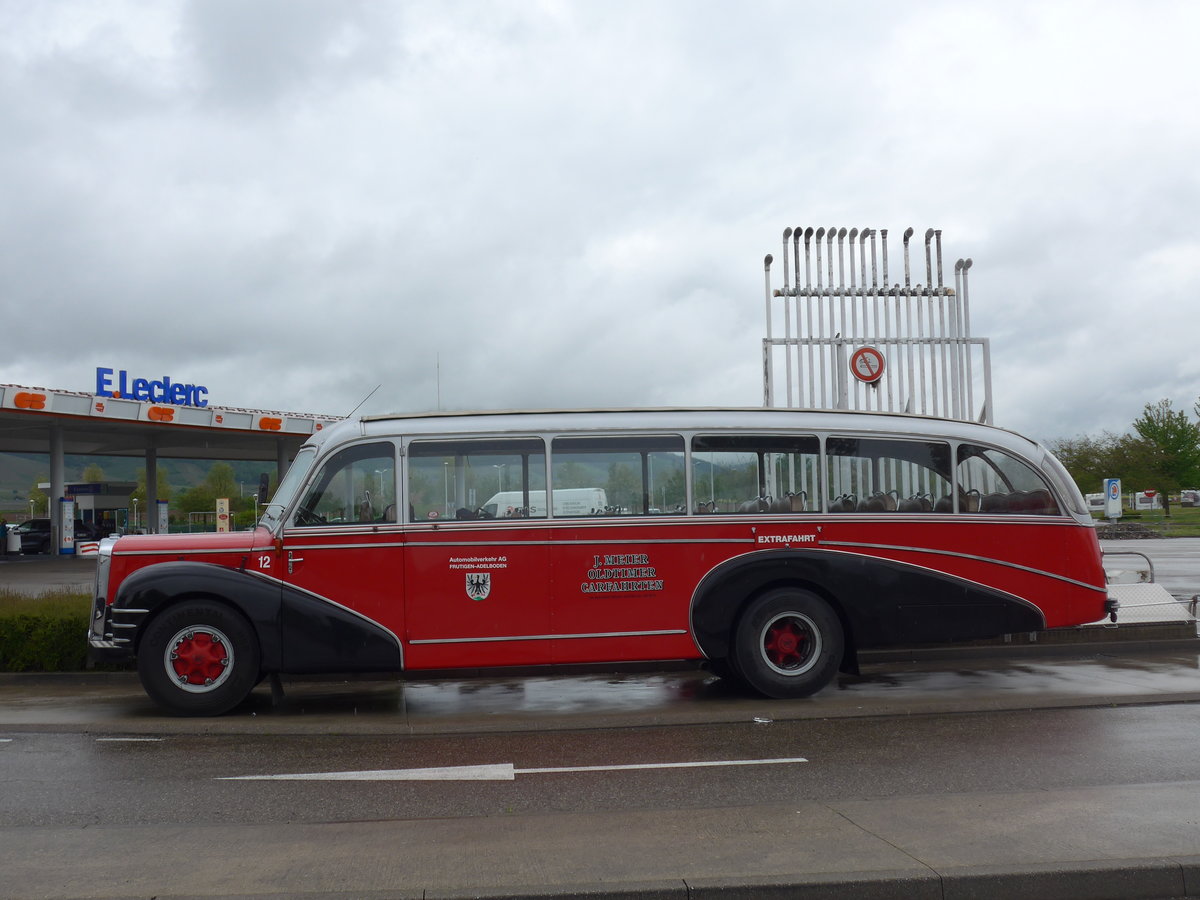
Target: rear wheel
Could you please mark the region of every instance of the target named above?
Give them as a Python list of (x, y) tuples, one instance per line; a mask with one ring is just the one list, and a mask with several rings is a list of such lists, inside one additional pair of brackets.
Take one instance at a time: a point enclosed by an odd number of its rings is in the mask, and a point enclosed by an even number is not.
[(750, 603), (739, 620), (734, 635), (733, 658), (738, 672), (749, 685), (765, 695), (774, 698), (796, 698), (809, 696), (829, 684), (836, 675), (844, 649), (844, 633), (838, 616), (824, 600), (812, 592), (794, 588), (779, 588), (767, 592)]
[(188, 601), (171, 608), (151, 622), (141, 640), (137, 660), (140, 679), (148, 695), (161, 706), (176, 715), (213, 716), (227, 712), (245, 699), (259, 678), (260, 652), (252, 626), (237, 612), (217, 603), (202, 601)]

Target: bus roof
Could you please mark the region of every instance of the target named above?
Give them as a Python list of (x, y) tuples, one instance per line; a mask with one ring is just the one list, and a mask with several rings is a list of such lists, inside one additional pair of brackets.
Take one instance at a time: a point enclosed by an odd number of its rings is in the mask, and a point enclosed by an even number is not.
[(756, 407), (663, 407), (659, 408), (603, 408), (563, 410), (495, 410), (416, 412), (366, 416), (342, 421), (315, 434), (308, 443), (320, 445), (333, 440), (345, 440), (352, 434), (381, 437), (402, 434), (408, 436), (474, 434), (541, 434), (580, 431), (648, 431), (701, 432), (714, 429), (759, 431), (775, 429), (923, 435), (932, 438), (982, 441), (1028, 454), (1037, 443), (1015, 432), (995, 426), (917, 414), (864, 411), (817, 411)]

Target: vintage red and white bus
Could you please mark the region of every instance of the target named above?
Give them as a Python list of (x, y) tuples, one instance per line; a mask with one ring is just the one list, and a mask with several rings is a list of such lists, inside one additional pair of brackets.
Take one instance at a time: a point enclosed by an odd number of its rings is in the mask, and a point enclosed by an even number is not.
[(97, 658), (134, 658), (148, 695), (175, 714), (216, 715), (235, 707), (266, 674), (424, 670), (697, 659), (771, 697), (805, 697), (828, 685), (839, 670), (854, 671), (859, 649), (979, 638), (1096, 622), (1117, 609), (1107, 594), (1099, 547), (1085, 501), (1057, 460), (1037, 443), (1001, 428), (919, 416), (764, 409), (448, 413), (365, 417), (320, 430), (301, 448), (256, 528), (237, 533), (127, 536), (104, 542), (98, 564), (90, 645)]

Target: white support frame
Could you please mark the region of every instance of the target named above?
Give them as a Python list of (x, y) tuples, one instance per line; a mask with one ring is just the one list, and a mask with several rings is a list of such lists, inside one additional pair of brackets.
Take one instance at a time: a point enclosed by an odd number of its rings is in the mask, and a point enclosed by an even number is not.
[[(809, 409), (847, 409), (913, 413), (991, 424), (993, 415), (989, 339), (971, 337), (968, 286), (969, 259), (955, 262), (955, 288), (943, 283), (941, 232), (930, 228), (925, 233), (926, 284), (913, 284), (910, 257), (911, 227), (903, 236), (904, 283), (889, 284), (887, 229), (786, 228), (783, 234), (783, 288), (771, 289), (772, 256), (765, 257), (766, 336), (763, 340), (764, 406)], [(882, 378), (869, 385), (850, 372), (849, 359), (861, 347), (874, 347), (886, 361)], [(776, 393), (775, 378), (779, 354), (783, 354), (783, 398)], [(783, 337), (774, 337), (775, 327), (782, 319)], [(801, 285), (801, 240), (804, 280)]]

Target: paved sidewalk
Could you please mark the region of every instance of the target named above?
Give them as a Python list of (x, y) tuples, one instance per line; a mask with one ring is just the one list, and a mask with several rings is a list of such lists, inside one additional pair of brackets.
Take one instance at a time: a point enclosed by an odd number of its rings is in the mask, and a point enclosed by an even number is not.
[(0, 868), (5, 874), (5, 896), (25, 900), (149, 897), (362, 898), (497, 898), (587, 897), (596, 900), (694, 900), (740, 898), (806, 900), (1125, 900), (1200, 896), (1200, 840), (1196, 811), (1200, 809), (1200, 782), (1005, 794), (928, 795), (854, 801), (711, 809), (623, 812), (401, 821), (202, 827), (0, 829)]

